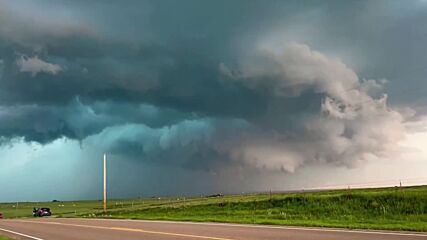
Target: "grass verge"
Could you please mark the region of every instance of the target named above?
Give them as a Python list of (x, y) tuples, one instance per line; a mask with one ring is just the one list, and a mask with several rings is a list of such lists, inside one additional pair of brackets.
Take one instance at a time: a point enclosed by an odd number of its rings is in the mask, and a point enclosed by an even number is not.
[(105, 215), (99, 214), (91, 217), (126, 218), (131, 219), (171, 220), (186, 221), (217, 222), (263, 224), (293, 225), (322, 227), (332, 227), (374, 229), (418, 231), (427, 231), (427, 187), (417, 187), (416, 188), (396, 189), (398, 188), (343, 191), (334, 191), (311, 193), (285, 194), (278, 194), (271, 197), (267, 195), (260, 195), (237, 198), (224, 198), (212, 203), (196, 203), (166, 205), (136, 210), (130, 210), (126, 209), (111, 211)]
[(13, 239), (5, 236), (1, 236), (0, 234), (0, 240), (13, 240)]
[(63, 202), (37, 203), (0, 204), (0, 211), (4, 213), (7, 218), (31, 216), (31, 210), (33, 206), (50, 207), (57, 217), (77, 217), (102, 218), (168, 220), (187, 221), (269, 224), (323, 227), (335, 227), (365, 229), (401, 230), (416, 231), (427, 231), (427, 186), (420, 186), (416, 187), (343, 190), (297, 193), (256, 194), (250, 195), (234, 195), (210, 198), (206, 197), (186, 198), (161, 198), (118, 200), (110, 200), (108, 206), (109, 210), (105, 215), (102, 211), (102, 201)]

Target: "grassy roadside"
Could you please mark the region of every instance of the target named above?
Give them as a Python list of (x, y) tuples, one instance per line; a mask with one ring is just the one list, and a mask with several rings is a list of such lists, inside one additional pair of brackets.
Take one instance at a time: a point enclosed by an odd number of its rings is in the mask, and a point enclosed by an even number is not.
[[(199, 221), (266, 224), (294, 225), (324, 227), (336, 227), (393, 230), (427, 231), (427, 187), (419, 187), (400, 190), (395, 188), (370, 190), (336, 191), (324, 192), (274, 195), (270, 198), (264, 194), (250, 200), (233, 201), (226, 198), (217, 203), (165, 206), (136, 210), (122, 210), (110, 211), (106, 217), (117, 218), (146, 219), (191, 221)], [(103, 217), (102, 213), (97, 217)]]
[(14, 239), (4, 236), (0, 236), (0, 240), (12, 240)]
[[(427, 185), (417, 187), (369, 189), (324, 191), (320, 192), (292, 193), (244, 195), (239, 195), (209, 198), (204, 197), (190, 198), (177, 198), (114, 200), (109, 202), (109, 210), (107, 214), (102, 213), (102, 201), (65, 202), (59, 203), (40, 203), (39, 206), (51, 207), (56, 216), (65, 217), (114, 218), (139, 219), (219, 222), (291, 225), (325, 227), (335, 227), (394, 230), (427, 231)], [(18, 210), (0, 203), (0, 211), (4, 213), (6, 217), (15, 217), (30, 216), (33, 203), (19, 203)]]

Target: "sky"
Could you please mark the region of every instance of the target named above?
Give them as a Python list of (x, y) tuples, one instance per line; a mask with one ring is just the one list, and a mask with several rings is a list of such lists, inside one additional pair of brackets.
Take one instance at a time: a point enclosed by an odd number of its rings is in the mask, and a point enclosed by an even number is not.
[(102, 199), (102, 155), (108, 153), (108, 193), (111, 198), (196, 195), (323, 188), (352, 187), (427, 183), (427, 27), (427, 0), (401, 1), (386, 0), (370, 1), (245, 1), (237, 0), (131, 1), (0, 0), (0, 201), (21, 201)]

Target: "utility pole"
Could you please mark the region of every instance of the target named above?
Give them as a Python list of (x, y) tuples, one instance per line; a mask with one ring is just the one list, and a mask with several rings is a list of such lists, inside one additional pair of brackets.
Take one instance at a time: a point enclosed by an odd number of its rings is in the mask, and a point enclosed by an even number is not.
[(106, 154), (104, 154), (104, 165), (103, 186), (104, 187), (103, 192), (103, 204), (104, 214), (107, 210), (107, 173), (106, 158)]

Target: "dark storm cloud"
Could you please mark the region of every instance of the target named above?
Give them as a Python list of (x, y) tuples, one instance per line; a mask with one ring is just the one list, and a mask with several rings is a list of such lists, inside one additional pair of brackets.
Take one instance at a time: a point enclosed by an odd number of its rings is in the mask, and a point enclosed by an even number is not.
[(65, 137), (72, 139), (82, 140), (88, 136), (94, 134), (101, 132), (106, 127), (134, 122), (144, 124), (145, 126), (155, 128), (173, 124), (183, 119), (190, 119), (194, 116), (184, 114), (171, 109), (164, 108), (160, 109), (152, 105), (108, 102), (94, 102), (87, 106), (77, 98), (66, 105), (55, 106), (39, 105), (34, 104), (30, 105), (6, 106), (0, 107), (0, 136), (8, 138), (23, 137), (27, 141), (33, 141), (41, 143), (47, 143), (59, 138)]
[[(245, 131), (252, 131), (250, 124), (243, 120), (236, 119), (224, 120), (220, 120), (208, 118), (200, 118), (193, 120), (184, 120), (171, 125), (159, 128), (152, 128), (142, 124), (127, 124), (106, 128), (99, 134), (88, 137), (84, 143), (90, 145), (94, 145), (94, 143), (101, 143), (98, 147), (104, 149), (108, 149), (111, 154), (122, 156), (156, 165), (162, 165), (179, 166), (191, 169), (200, 169), (208, 171), (222, 168), (233, 165), (229, 160), (229, 154), (228, 150), (230, 146), (236, 144), (233, 142), (243, 136)], [(234, 165), (240, 165), (237, 161)]]
[[(265, 100), (238, 84), (229, 84), (225, 86), (220, 82), (218, 69), (219, 55), (224, 56), (226, 49), (215, 48), (211, 43), (223, 46), (226, 43), (217, 43), (211, 40), (187, 39), (186, 31), (171, 37), (177, 41), (171, 43), (168, 37), (152, 40), (142, 40), (138, 42), (110, 37), (106, 34), (95, 33), (86, 26), (64, 23), (48, 23), (52, 26), (29, 31), (24, 33), (8, 32), (4, 29), (10, 28), (17, 20), (0, 24), (3, 29), (2, 39), (4, 43), (0, 49), (4, 63), (1, 100), (4, 104), (25, 103), (23, 104), (40, 103), (50, 105), (66, 104), (77, 96), (90, 100), (108, 100), (128, 102), (147, 102), (156, 105), (175, 108), (183, 111), (198, 112), (208, 114), (245, 116), (254, 114), (265, 106)], [(54, 75), (42, 71), (36, 75), (21, 71), (17, 61), (23, 56), (27, 58), (37, 58), (49, 64), (55, 64), (63, 70)], [(20, 19), (19, 23), (29, 29), (30, 23)], [(221, 106), (233, 101), (227, 109)], [(186, 23), (189, 19), (180, 19)], [(198, 45), (199, 41), (206, 44)]]
[[(375, 14), (368, 12), (370, 3), (358, 2), (343, 4), (339, 2), (316, 3), (301, 1), (283, 2), (279, 1), (263, 2), (217, 1), (213, 2), (191, 1), (131, 1), (126, 4), (108, 1), (97, 2), (71, 1), (32, 1), (12, 2), (0, 1), (0, 135), (4, 138), (22, 137), (27, 141), (47, 143), (62, 137), (73, 139), (99, 142), (105, 150), (126, 158), (207, 170), (242, 165), (271, 170), (293, 171), (304, 164), (316, 162), (351, 165), (361, 160), (385, 155), (401, 139), (404, 117), (387, 105), (387, 97), (381, 95), (384, 82), (380, 80), (364, 80), (354, 70), (339, 59), (313, 50), (310, 46), (335, 54), (341, 52), (354, 42), (366, 44), (369, 49), (378, 45), (364, 42), (363, 34), (370, 35), (372, 29), (361, 29), (360, 23), (368, 20), (356, 17), (360, 11), (375, 20)], [(349, 26), (359, 26), (356, 39), (348, 39)], [(385, 77), (373, 72), (368, 68), (367, 72), (377, 79)], [(342, 39), (329, 40), (334, 33), (341, 35)], [(394, 14), (391, 9), (377, 9), (383, 13)], [(383, 131), (388, 126), (395, 130), (386, 135)], [(289, 44), (289, 40), (299, 40), (308, 44), (296, 43)], [(339, 18), (347, 24), (335, 24)], [(379, 122), (382, 127), (374, 129)], [(405, 25), (406, 19), (398, 23)]]

